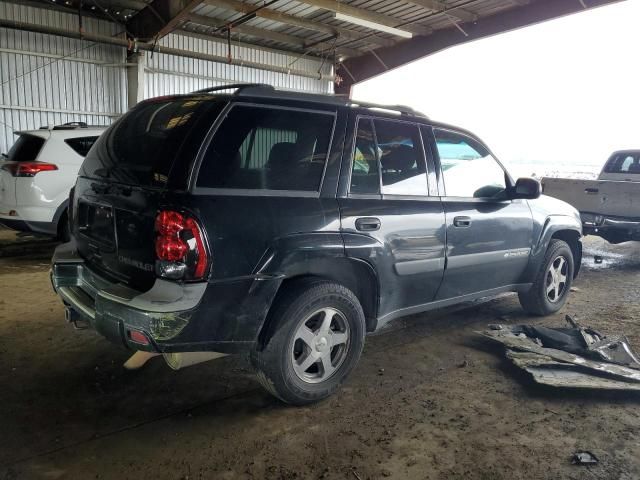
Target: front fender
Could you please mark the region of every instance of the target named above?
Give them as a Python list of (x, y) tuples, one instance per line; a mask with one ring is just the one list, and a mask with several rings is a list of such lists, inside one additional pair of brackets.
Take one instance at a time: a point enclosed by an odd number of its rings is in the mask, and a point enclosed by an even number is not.
[(582, 253), (581, 245), (582, 231), (582, 226), (579, 218), (567, 215), (548, 215), (540, 227), (534, 242), (528, 266), (523, 275), (522, 283), (532, 283), (538, 273), (543, 261), (546, 252), (552, 239), (557, 238), (568, 239), (568, 237), (574, 237), (578, 240), (575, 248), (572, 246), (575, 268), (574, 275), (577, 275), (580, 265)]

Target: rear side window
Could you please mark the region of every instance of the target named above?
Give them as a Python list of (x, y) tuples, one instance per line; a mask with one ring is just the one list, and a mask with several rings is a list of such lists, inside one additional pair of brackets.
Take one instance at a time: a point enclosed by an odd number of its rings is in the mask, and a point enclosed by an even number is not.
[(207, 132), (196, 126), (201, 118), (206, 117), (209, 111), (222, 108), (219, 103), (201, 97), (189, 97), (185, 98), (159, 99), (140, 103), (126, 114), (100, 136), (86, 157), (81, 169), (80, 176), (104, 178), (128, 184), (163, 187), (167, 184), (169, 174), (181, 151), (194, 145), (199, 146)]
[(45, 142), (44, 138), (38, 136), (26, 134), (21, 134), (9, 151), (7, 156), (9, 161), (26, 162), (35, 161)]
[(70, 147), (78, 154), (81, 156), (86, 157), (86, 156), (93, 145), (98, 138), (98, 136), (92, 136), (88, 137), (81, 137), (66, 139), (65, 142)]
[(358, 124), (353, 158), (350, 193), (359, 194), (376, 194), (380, 193), (379, 163), (372, 121), (369, 119), (359, 119)]
[(418, 126), (413, 124), (388, 120), (360, 118), (358, 123), (353, 157), (350, 192), (354, 194), (379, 194), (382, 189), (382, 194), (401, 195), (428, 195), (426, 168)]
[(627, 153), (621, 153), (614, 156), (608, 161), (604, 169), (606, 173), (636, 174), (640, 173), (640, 152), (634, 153), (629, 152)]
[(419, 131), (416, 125), (406, 123), (382, 120), (375, 120), (374, 122), (380, 160), (383, 194), (410, 195), (427, 195), (428, 191), (425, 161), (421, 152), (422, 148)]
[(254, 106), (236, 105), (229, 112), (215, 134), (203, 158), (196, 186), (211, 188), (286, 190), (293, 191), (318, 191), (320, 186), (329, 150), (335, 118), (333, 114)]

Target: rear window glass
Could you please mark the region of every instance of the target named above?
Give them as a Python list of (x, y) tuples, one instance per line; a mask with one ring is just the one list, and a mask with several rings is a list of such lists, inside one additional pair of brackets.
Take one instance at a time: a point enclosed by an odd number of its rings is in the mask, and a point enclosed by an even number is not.
[(26, 134), (21, 134), (9, 151), (7, 156), (9, 161), (16, 161), (20, 162), (23, 161), (27, 162), (36, 160), (37, 157), (45, 142), (45, 139), (37, 136)]
[(157, 100), (141, 103), (121, 118), (101, 135), (83, 163), (80, 175), (97, 178), (107, 178), (123, 183), (147, 186), (165, 186), (171, 169), (182, 147), (190, 142), (199, 144), (202, 140), (189, 137), (194, 126), (203, 115), (212, 108), (213, 102), (205, 98), (176, 98), (169, 100)]
[(65, 143), (71, 147), (75, 152), (84, 157), (87, 155), (90, 149), (98, 138), (98, 136), (91, 136), (89, 137), (81, 137), (66, 139)]
[(605, 172), (609, 173), (636, 174), (640, 173), (640, 152), (624, 152), (626, 153), (621, 153), (614, 156), (608, 161), (605, 167)]
[(202, 161), (197, 183), (198, 187), (242, 189), (260, 189), (306, 191), (315, 191), (319, 190), (333, 130), (334, 114), (254, 106), (234, 106), (218, 129)]

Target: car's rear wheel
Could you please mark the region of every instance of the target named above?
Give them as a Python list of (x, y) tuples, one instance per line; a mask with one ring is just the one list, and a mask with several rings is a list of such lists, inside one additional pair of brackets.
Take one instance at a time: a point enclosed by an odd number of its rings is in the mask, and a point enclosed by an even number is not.
[(551, 314), (560, 310), (566, 302), (572, 283), (574, 271), (574, 261), (572, 252), (568, 244), (561, 240), (553, 239), (550, 243), (540, 270), (531, 289), (526, 292), (519, 292), (519, 299), (522, 306), (528, 313), (542, 316)]
[(365, 323), (363, 310), (357, 298), (350, 290), (339, 284), (323, 281), (307, 281), (289, 288), (280, 295), (270, 317), (272, 327), (263, 347), (252, 352), (252, 363), (257, 370), (260, 383), (271, 393), (286, 403), (297, 405), (304, 405), (324, 399), (336, 391), (357, 363), (364, 344)]

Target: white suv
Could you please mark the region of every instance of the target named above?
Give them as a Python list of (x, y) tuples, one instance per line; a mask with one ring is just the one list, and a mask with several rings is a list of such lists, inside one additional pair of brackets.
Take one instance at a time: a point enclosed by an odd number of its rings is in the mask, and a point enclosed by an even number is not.
[(18, 139), (9, 151), (0, 158), (0, 224), (12, 229), (26, 232), (56, 236), (66, 241), (69, 237), (67, 215), (69, 192), (74, 184), (80, 167), (90, 148), (106, 127), (93, 127), (80, 122), (74, 122), (53, 127), (44, 127), (38, 130), (16, 132)]

